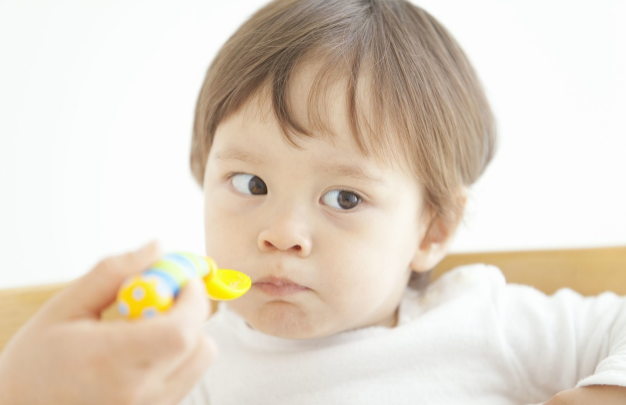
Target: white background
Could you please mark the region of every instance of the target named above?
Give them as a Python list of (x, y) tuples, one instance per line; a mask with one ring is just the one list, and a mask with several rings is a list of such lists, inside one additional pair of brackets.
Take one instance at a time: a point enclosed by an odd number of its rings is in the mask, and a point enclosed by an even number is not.
[[(202, 194), (187, 168), (195, 101), (208, 64), (225, 41), (265, 0), (110, 1), (0, 1), (0, 288), (67, 281), (87, 271), (102, 257), (133, 249), (153, 238), (158, 238), (166, 251), (181, 249), (203, 253)], [(498, 120), (500, 144), (497, 156), (483, 178), (474, 187), (464, 224), (453, 245), (453, 252), (565, 248), (626, 245), (626, 1), (578, 1), (426, 0), (418, 3), (445, 24), (465, 49), (481, 77)]]

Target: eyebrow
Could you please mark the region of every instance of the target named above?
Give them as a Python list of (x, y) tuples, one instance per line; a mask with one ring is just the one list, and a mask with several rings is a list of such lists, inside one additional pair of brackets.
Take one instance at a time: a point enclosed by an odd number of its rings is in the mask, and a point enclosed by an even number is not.
[[(368, 173), (359, 167), (355, 166), (340, 164), (332, 165), (324, 166), (320, 169), (322, 173), (336, 175), (344, 177), (356, 178), (362, 181), (387, 186), (387, 182), (381, 178)], [(267, 164), (267, 160), (261, 156), (239, 149), (230, 148), (217, 153), (216, 160), (237, 160), (258, 165), (263, 165)]]

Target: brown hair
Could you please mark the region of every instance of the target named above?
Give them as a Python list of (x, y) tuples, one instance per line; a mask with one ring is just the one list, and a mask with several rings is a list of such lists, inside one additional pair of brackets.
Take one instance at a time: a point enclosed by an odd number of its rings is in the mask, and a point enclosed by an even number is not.
[[(473, 184), (481, 175), (492, 158), (495, 149), (496, 135), (494, 120), (483, 90), (473, 68), (461, 48), (443, 26), (425, 11), (405, 0), (276, 0), (263, 7), (239, 28), (223, 46), (209, 68), (197, 102), (190, 160), (191, 169), (195, 179), (202, 187), (206, 162), (215, 131), (221, 121), (237, 111), (260, 90), (266, 89), (276, 118), (286, 139), (297, 147), (293, 137), (312, 136), (321, 132), (330, 132), (316, 107), (332, 79), (347, 78), (347, 113), (354, 140), (365, 155), (392, 162), (399, 157), (418, 178), (424, 190), (426, 206), (447, 223), (456, 223), (462, 216), (464, 206), (459, 194), (463, 187)], [(297, 64), (310, 57), (324, 61), (309, 94), (308, 120), (310, 129), (294, 119), (287, 94), (288, 84)], [(362, 112), (358, 105), (357, 84), (364, 71), (368, 79), (369, 111)]]

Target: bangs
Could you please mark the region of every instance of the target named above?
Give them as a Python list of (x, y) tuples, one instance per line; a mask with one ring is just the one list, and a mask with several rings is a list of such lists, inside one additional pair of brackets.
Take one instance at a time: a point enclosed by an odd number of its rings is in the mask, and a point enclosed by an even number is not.
[[(301, 149), (297, 139), (310, 138), (321, 138), (332, 143), (337, 134), (337, 129), (332, 127), (330, 116), (341, 114), (348, 124), (351, 138), (364, 156), (373, 158), (383, 164), (394, 167), (400, 166), (406, 168), (411, 166), (410, 152), (406, 147), (409, 129), (400, 122), (389, 117), (383, 103), (384, 97), (379, 91), (382, 87), (372, 85), (372, 73), (371, 66), (366, 64), (367, 59), (357, 49), (350, 55), (346, 54), (338, 55), (325, 51), (318, 50), (282, 66), (282, 70), (269, 75), (246, 99), (242, 99), (240, 108), (229, 113), (233, 114), (254, 100), (266, 111), (270, 110), (281, 130), (281, 134), (287, 142), (295, 148)], [(295, 105), (302, 92), (307, 95), (304, 108), (306, 116), (296, 113)], [(306, 84), (308, 88), (302, 88), (303, 81), (299, 79), (304, 70), (313, 69), (314, 75)], [(344, 100), (342, 112), (331, 110), (331, 106), (337, 106), (336, 99)]]
[[(262, 8), (240, 27), (221, 49), (209, 68), (198, 98), (196, 108), (190, 159), (191, 170), (198, 184), (203, 184), (205, 166), (217, 126), (255, 97), (264, 103), (268, 102), (285, 139), (298, 149), (298, 138), (320, 136), (332, 141), (336, 134), (329, 124), (330, 114), (341, 114), (347, 119), (352, 138), (364, 155), (391, 166), (403, 166), (413, 174), (425, 191), (425, 202), (437, 215), (453, 222), (462, 214), (463, 206), (458, 198), (461, 189), (475, 183), (494, 155), (496, 139), (495, 123), (484, 92), (472, 66), (458, 44), (442, 25), (422, 9), (404, 0), (276, 0)], [(299, 71), (313, 64), (318, 66), (306, 97), (306, 114), (296, 114), (293, 105)], [(345, 98), (345, 111), (329, 111), (335, 96)]]

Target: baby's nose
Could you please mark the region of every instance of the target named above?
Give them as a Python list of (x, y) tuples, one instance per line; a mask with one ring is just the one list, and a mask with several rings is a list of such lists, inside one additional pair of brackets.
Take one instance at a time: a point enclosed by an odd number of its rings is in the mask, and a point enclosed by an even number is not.
[(257, 244), (260, 251), (265, 252), (280, 251), (293, 252), (301, 257), (305, 257), (309, 255), (311, 250), (311, 239), (307, 228), (305, 224), (293, 217), (284, 217), (272, 222), (259, 233)]

